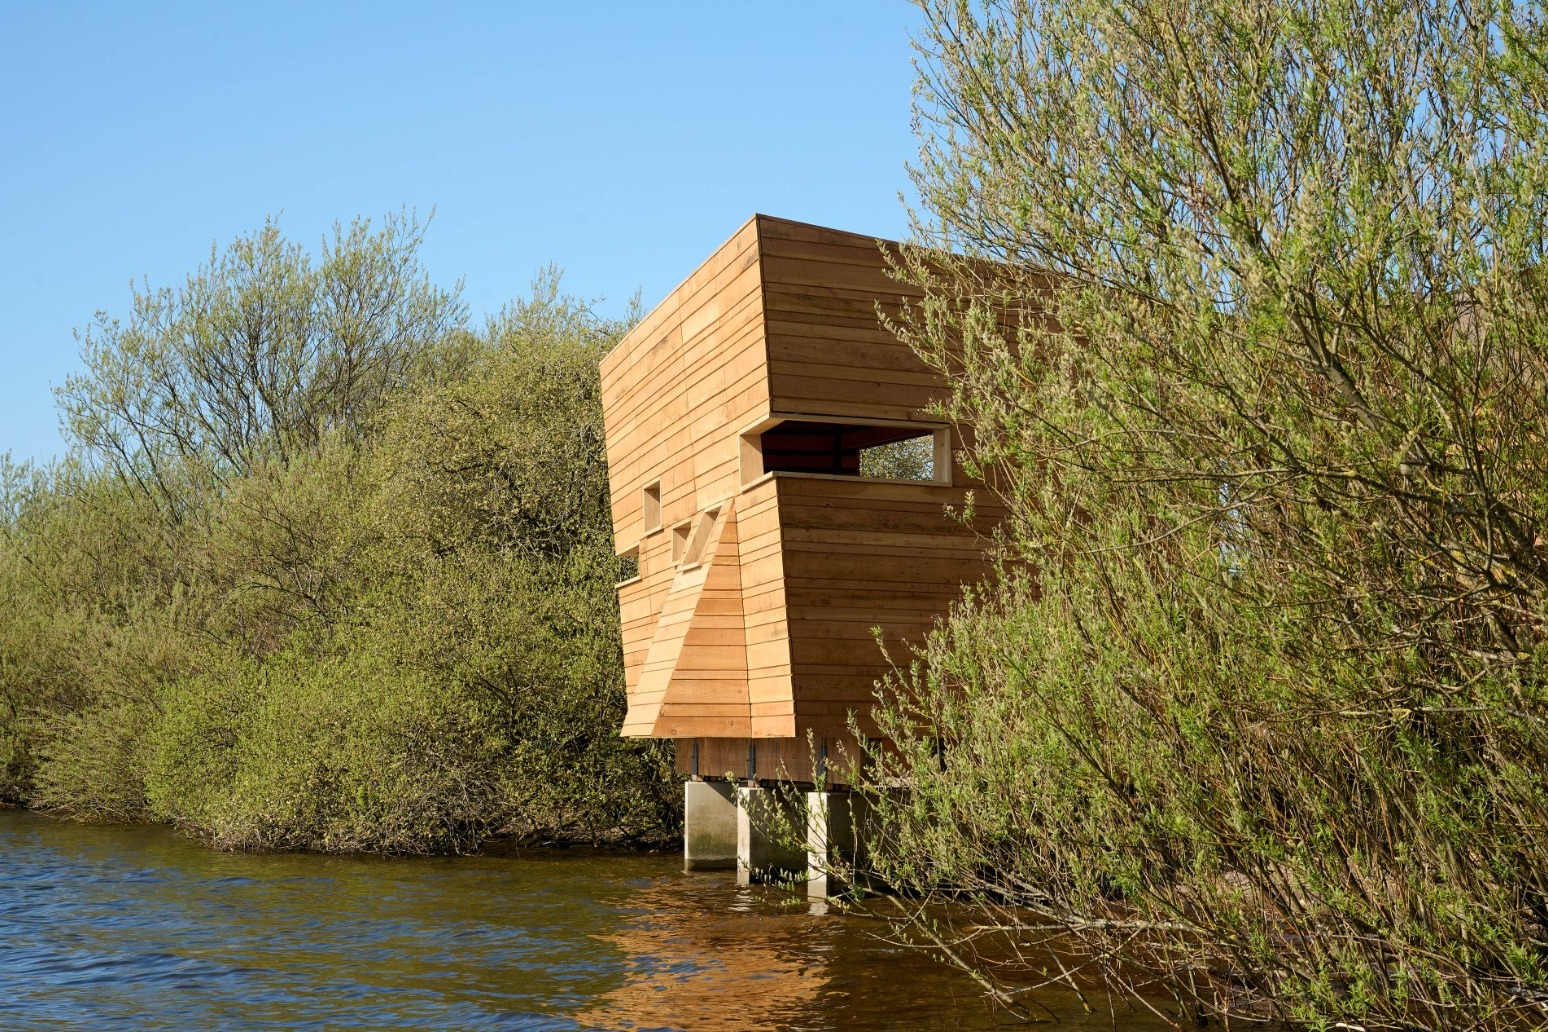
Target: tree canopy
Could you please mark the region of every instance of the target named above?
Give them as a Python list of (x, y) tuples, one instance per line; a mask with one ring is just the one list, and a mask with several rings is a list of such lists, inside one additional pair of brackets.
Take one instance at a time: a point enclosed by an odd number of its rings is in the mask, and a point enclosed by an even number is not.
[(1548, 237), (1548, 66), (1543, 10), (1536, 4), (990, 0), (925, 0), (919, 53), (916, 247), (902, 268), (929, 291), (904, 332), (954, 378), (953, 414), (978, 427), (972, 456), (1012, 505), (1002, 581), (968, 600), (934, 638), (915, 673), (893, 684), (891, 731), (911, 747), (879, 758), (878, 780), (916, 786), (877, 862), (896, 881), (980, 889), (1030, 978), (1029, 942), (1077, 956), (1072, 967), (1110, 985), (1161, 984), (1193, 1012), (1396, 1028), (1506, 1028), (1545, 1023), (1546, 723), (1548, 310), (1540, 267)]
[(218, 252), (178, 290), (137, 289), (126, 321), (103, 316), (83, 336), (88, 368), (59, 393), (76, 450), (49, 469), (0, 463), (0, 797), (70, 818), (167, 821), (220, 847), (400, 853), (468, 851), (493, 834), (599, 841), (671, 840), (681, 813), (669, 744), (620, 740), (624, 701), (614, 582), (624, 577), (611, 540), (597, 363), (630, 322), (599, 318), (548, 274), (479, 331), (467, 329), (457, 290), (432, 286), (417, 260), (422, 231), (412, 220), (389, 217), (378, 231), (357, 220), (312, 257), (269, 224)]
[(336, 226), (315, 260), (305, 248), (283, 236), (276, 220), (218, 250), (179, 287), (133, 288), (127, 319), (100, 313), (79, 336), (86, 371), (71, 375), (56, 392), (67, 436), (93, 458), (173, 510), (186, 504), (180, 485), (189, 481), (224, 483), (269, 457), (282, 463), (316, 450), (330, 431), (357, 435), (388, 396), (428, 372), (435, 353), (467, 316), (457, 291), (432, 286), (417, 257), (425, 228), (410, 214), (388, 215), (374, 231), (368, 219)]

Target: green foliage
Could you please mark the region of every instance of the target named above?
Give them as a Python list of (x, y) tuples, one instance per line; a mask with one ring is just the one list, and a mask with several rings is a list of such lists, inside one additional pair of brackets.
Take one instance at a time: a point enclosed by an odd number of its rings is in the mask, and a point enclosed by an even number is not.
[(223, 847), (409, 853), (471, 850), (498, 826), (501, 739), (478, 700), (435, 683), (420, 672), (394, 667), (386, 651), (365, 651), (322, 657), (303, 653), (269, 657), (261, 666), (249, 663), (177, 684), (166, 692), (163, 715), (150, 736), (144, 774), (150, 816), (176, 824)]
[(860, 476), (910, 480), (931, 480), (934, 475), (934, 436), (924, 436), (862, 449), (860, 456)]
[[(299, 307), (328, 328), (300, 343), (282, 326), (266, 341), (275, 368), (311, 355), (305, 377), (276, 387), (285, 399), (260, 425), (201, 423), (207, 399), (178, 412), (148, 395), (117, 411), (120, 431), (152, 408), (197, 446), (140, 452), (83, 439), (98, 465), (72, 461), (44, 472), (4, 465), (0, 582), (0, 752), (6, 797), (73, 818), (168, 821), (220, 847), (395, 852), (468, 851), (489, 835), (619, 841), (671, 837), (680, 818), (670, 747), (618, 738), (624, 705), (605, 467), (596, 363), (623, 330), (561, 294), (551, 274), (477, 335), (436, 321), (458, 309), (455, 298), (419, 284), (412, 236), (368, 236), (358, 222), (313, 275), (307, 258), (268, 227), (181, 294), (173, 313), (285, 308), (296, 281), (312, 283)], [(73, 397), (119, 398), (122, 381), (152, 366), (145, 334), (92, 342), (92, 379), (72, 383)], [(177, 362), (236, 369), (247, 338), (187, 332)], [(348, 302), (350, 283), (377, 303)], [(364, 322), (337, 315), (356, 308), (374, 314)], [(360, 375), (336, 373), (347, 357)], [(248, 432), (241, 448), (220, 444)]]
[(455, 293), (431, 286), (417, 259), (424, 229), (411, 215), (389, 216), (375, 233), (366, 219), (336, 226), (316, 263), (302, 246), (286, 240), (272, 218), (261, 230), (218, 251), (179, 288), (135, 289), (127, 322), (101, 313), (79, 337), (87, 372), (71, 375), (57, 393), (65, 427), (73, 439), (95, 459), (144, 491), (175, 516), (193, 505), (188, 486), (224, 485), (267, 458), (283, 463), (315, 448), (330, 431), (358, 435), (385, 398), (410, 381), (434, 371), (442, 344), (462, 322), (465, 312)]
[(884, 876), (919, 887), (974, 892), (1007, 932), (1014, 970), (1030, 977), (1045, 946), (1077, 958), (1081, 972), (1113, 984), (1166, 986), (1190, 1011), (1381, 1028), (1512, 1028), (1548, 1026), (1546, 793), (1547, 517), (1548, 296), (1538, 268), (1548, 244), (1548, 83), (1541, 8), (1532, 5), (1223, 3), (927, 2), (920, 89), (922, 244), (960, 247), (962, 260), (925, 246), (903, 268), (930, 292), (901, 329), (955, 379), (952, 414), (977, 426), (971, 460), (1009, 502), (1008, 566), (996, 590), (964, 604), (892, 690), (887, 726), (903, 748), (877, 758), (876, 781), (913, 791), (883, 800), (888, 834), (873, 853)]

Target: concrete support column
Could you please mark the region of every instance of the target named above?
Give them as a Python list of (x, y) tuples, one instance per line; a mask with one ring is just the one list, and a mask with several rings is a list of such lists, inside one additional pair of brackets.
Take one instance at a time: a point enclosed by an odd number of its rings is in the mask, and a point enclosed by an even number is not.
[(806, 857), (799, 844), (800, 816), (789, 793), (755, 786), (743, 786), (736, 789), (738, 802), (736, 814), (737, 841), (736, 862), (738, 884), (799, 878), (806, 870)]
[(861, 843), (860, 830), (870, 813), (865, 797), (848, 792), (807, 792), (807, 838), (808, 898), (827, 899), (841, 895), (850, 888), (831, 870), (832, 864), (853, 865), (857, 860)]
[(731, 783), (690, 780), (685, 783), (684, 840), (684, 871), (732, 870), (737, 868), (739, 820), (735, 786)]

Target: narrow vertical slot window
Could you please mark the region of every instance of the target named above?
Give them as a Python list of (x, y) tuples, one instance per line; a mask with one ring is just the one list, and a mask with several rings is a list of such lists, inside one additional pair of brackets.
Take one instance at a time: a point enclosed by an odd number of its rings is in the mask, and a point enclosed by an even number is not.
[(685, 521), (672, 528), (671, 553), (673, 563), (677, 564), (681, 562), (687, 550), (692, 527), (692, 521)]
[(661, 483), (657, 481), (643, 487), (641, 500), (643, 528), (644, 533), (649, 533), (660, 530), (662, 526)]

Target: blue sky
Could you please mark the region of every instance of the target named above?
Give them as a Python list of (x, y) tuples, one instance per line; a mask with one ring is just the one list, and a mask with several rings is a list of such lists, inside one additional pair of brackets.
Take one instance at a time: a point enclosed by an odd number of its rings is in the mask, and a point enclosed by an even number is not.
[(85, 326), (95, 311), (126, 312), (130, 280), (174, 285), (224, 243), (280, 212), (286, 234), (314, 246), (333, 221), (409, 208), (436, 212), (422, 256), (433, 278), (448, 285), (461, 276), (475, 319), (525, 290), (535, 272), (552, 261), (562, 266), (570, 292), (607, 299), (600, 310), (617, 314), (637, 289), (650, 307), (754, 211), (893, 237), (905, 234), (906, 163), (917, 150), (910, 130), (911, 38), (919, 13), (903, 0), (758, 3), (263, 4), (81, 4), (4, 0), (0, 12), (0, 260), (0, 452), (43, 459), (62, 451), (50, 389), (80, 365), (71, 329)]

